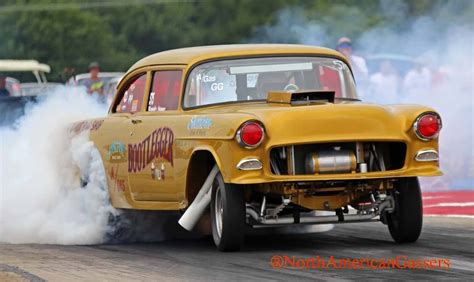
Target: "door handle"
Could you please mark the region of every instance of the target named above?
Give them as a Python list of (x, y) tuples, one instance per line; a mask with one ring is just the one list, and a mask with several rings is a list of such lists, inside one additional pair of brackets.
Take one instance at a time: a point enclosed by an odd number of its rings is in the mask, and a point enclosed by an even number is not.
[(132, 124), (137, 124), (142, 123), (142, 120), (138, 119), (131, 119)]

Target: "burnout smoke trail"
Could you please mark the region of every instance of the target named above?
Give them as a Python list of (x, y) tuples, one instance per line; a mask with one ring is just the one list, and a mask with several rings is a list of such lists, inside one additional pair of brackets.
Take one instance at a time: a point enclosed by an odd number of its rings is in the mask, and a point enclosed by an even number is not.
[[(85, 94), (81, 95), (71, 89), (64, 88), (47, 96), (44, 100), (30, 107), (27, 114), (20, 120), (15, 128), (0, 128), (1, 150), (0, 165), (0, 241), (12, 243), (88, 244), (101, 243), (109, 228), (107, 224), (109, 214), (116, 212), (109, 204), (108, 193), (104, 186), (105, 178), (102, 163), (92, 143), (88, 139), (88, 132), (84, 132), (70, 141), (67, 127), (72, 123), (82, 119), (103, 116), (106, 112), (105, 106)], [(81, 188), (77, 168), (90, 171), (88, 183), (85, 188)]]
[[(434, 7), (429, 13), (415, 17), (411, 17), (402, 1), (381, 0), (382, 18), (394, 19), (403, 26), (391, 25), (372, 26), (353, 39), (355, 54), (368, 58), (377, 54), (407, 55), (413, 59), (412, 70), (418, 63), (431, 74), (431, 85), (426, 87), (417, 79), (408, 88), (404, 82), (405, 75), (400, 69), (396, 69), (397, 75), (396, 90), (393, 83), (387, 79), (376, 84), (373, 75), (379, 71), (381, 63), (366, 78), (356, 77), (359, 94), (364, 102), (383, 104), (419, 104), (432, 107), (440, 113), (443, 121), (443, 128), (440, 135), (440, 164), (445, 176), (433, 178), (422, 178), (423, 189), (430, 190), (463, 189), (474, 189), (474, 135), (474, 85), (472, 79), (474, 75), (474, 32), (472, 19), (469, 23), (455, 21), (457, 12), (472, 9), (472, 1), (445, 1)], [(368, 26), (366, 12), (354, 7), (351, 11), (343, 11), (349, 15), (351, 20), (344, 24), (337, 18), (330, 19), (308, 18), (303, 8), (296, 8), (280, 10), (277, 22), (271, 25), (264, 26), (257, 30), (252, 42), (297, 43), (335, 48), (337, 38), (348, 35), (342, 31), (352, 31), (354, 26)], [(440, 20), (441, 16), (450, 14), (452, 20)], [(336, 34), (329, 32), (334, 29), (333, 25), (338, 27), (340, 33)], [(340, 11), (336, 4), (332, 9)]]
[[(105, 171), (98, 151), (89, 139), (89, 132), (85, 131), (72, 138), (68, 128), (75, 122), (105, 116), (108, 108), (96, 99), (77, 89), (65, 87), (48, 95), (37, 104), (29, 105), (27, 113), (14, 127), (0, 128), (0, 242), (15, 243), (66, 244), (87, 244), (161, 241), (170, 238), (196, 236), (196, 234), (186, 232), (177, 224), (179, 213), (156, 211), (120, 211), (112, 207), (109, 200)], [(79, 171), (87, 183), (85, 187), (81, 187)]]

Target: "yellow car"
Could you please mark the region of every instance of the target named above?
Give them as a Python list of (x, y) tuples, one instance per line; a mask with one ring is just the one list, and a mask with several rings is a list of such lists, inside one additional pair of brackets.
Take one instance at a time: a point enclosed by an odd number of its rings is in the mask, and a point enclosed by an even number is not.
[[(222, 251), (235, 251), (241, 248), (247, 225), (256, 228), (294, 225), (378, 221), (388, 225), (390, 233), (396, 242), (412, 242), (418, 239), (422, 225), (422, 204), (418, 176), (441, 176), (438, 157), (438, 135), (442, 125), (439, 114), (430, 108), (416, 105), (395, 105), (385, 106), (363, 103), (358, 98), (350, 65), (344, 56), (333, 50), (319, 47), (295, 45), (229, 45), (186, 48), (156, 53), (141, 60), (132, 66), (118, 85), (116, 95), (106, 118), (84, 121), (73, 125), (73, 132), (90, 131), (90, 137), (99, 151), (106, 171), (111, 202), (114, 207), (122, 209), (184, 211), (179, 223), (190, 231), (198, 224), (209, 224), (217, 248)], [(313, 211), (326, 211), (334, 214), (321, 216)], [(210, 214), (210, 222), (202, 219)]]

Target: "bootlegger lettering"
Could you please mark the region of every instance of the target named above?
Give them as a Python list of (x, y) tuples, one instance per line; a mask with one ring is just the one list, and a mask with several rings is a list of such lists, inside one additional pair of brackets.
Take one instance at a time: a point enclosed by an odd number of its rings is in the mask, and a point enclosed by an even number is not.
[(174, 135), (172, 130), (166, 127), (162, 127), (155, 130), (141, 142), (137, 144), (128, 144), (128, 154), (129, 152), (128, 169), (129, 172), (139, 172), (141, 171), (156, 158), (161, 158), (169, 162), (173, 167), (173, 147)]

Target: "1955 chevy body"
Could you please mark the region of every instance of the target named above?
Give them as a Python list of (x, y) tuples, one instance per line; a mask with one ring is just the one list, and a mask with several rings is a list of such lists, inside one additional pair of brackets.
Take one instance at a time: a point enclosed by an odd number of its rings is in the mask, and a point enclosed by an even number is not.
[[(441, 117), (431, 108), (414, 105), (395, 105), (383, 106), (364, 103), (359, 100), (350, 66), (346, 58), (336, 51), (324, 48), (296, 45), (228, 45), (187, 48), (167, 51), (151, 55), (133, 65), (118, 85), (116, 95), (106, 118), (83, 121), (73, 125), (72, 132), (90, 131), (90, 138), (100, 153), (106, 172), (111, 203), (116, 208), (146, 210), (173, 210), (185, 212), (179, 222), (188, 230), (192, 230), (202, 217), (211, 214), (210, 226), (217, 248), (223, 251), (239, 250), (242, 245), (246, 224), (255, 227), (271, 227), (285, 225), (377, 221), (387, 224), (394, 240), (398, 242), (414, 242), (420, 235), (422, 224), (422, 206), (420, 189), (417, 176), (441, 176), (438, 159), (438, 134), (441, 128)], [(315, 210), (331, 211), (334, 215), (316, 216)]]

